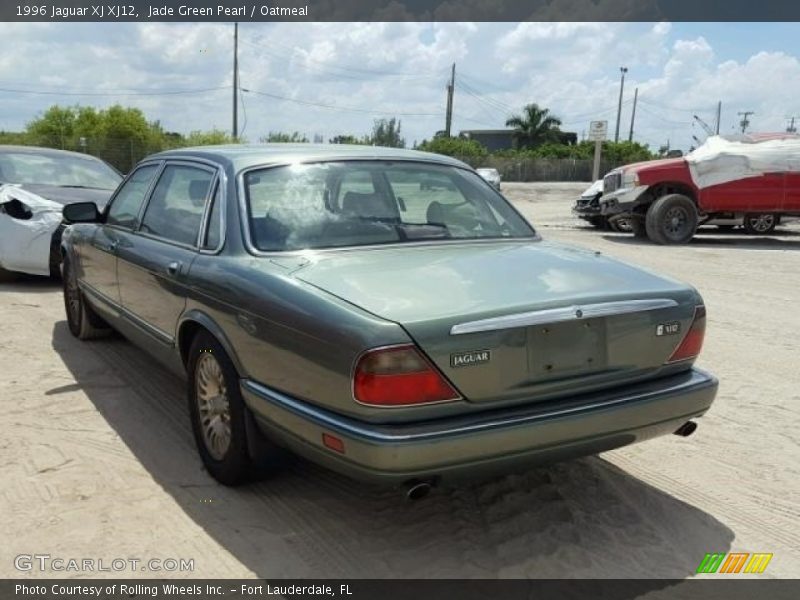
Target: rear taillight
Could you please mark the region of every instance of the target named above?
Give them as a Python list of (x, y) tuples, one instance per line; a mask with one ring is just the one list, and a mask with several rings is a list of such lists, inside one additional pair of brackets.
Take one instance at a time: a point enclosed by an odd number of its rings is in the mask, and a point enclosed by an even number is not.
[(706, 323), (706, 311), (705, 306), (696, 306), (692, 324), (680, 343), (674, 351), (667, 362), (672, 363), (694, 358), (698, 356), (702, 347), (704, 338)]
[(364, 404), (379, 406), (402, 406), (458, 399), (459, 395), (434, 366), (411, 344), (372, 350), (367, 352), (360, 357), (354, 371), (353, 388), (355, 399)]

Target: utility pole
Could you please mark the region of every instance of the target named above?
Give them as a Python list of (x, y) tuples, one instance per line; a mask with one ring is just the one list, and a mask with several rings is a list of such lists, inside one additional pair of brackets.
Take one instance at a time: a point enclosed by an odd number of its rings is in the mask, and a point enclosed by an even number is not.
[(791, 116), (790, 118), (789, 116), (790, 122), (790, 123), (786, 130), (787, 133), (795, 133), (797, 132), (797, 128), (795, 126), (795, 122), (796, 116)]
[(617, 142), (619, 141), (619, 133), (620, 127), (621, 111), (623, 92), (624, 86), (625, 74), (629, 70), (625, 67), (620, 67), (621, 77), (619, 97), (617, 118), (616, 123), (615, 136), (614, 141)]
[(750, 121), (749, 121), (747, 116), (755, 114), (754, 111), (743, 111), (736, 113), (740, 116), (742, 116), (742, 120), (740, 122), (742, 134), (746, 132), (747, 127), (750, 125)]
[(232, 106), (233, 110), (232, 115), (232, 136), (234, 140), (238, 140), (238, 22), (234, 22), (234, 42), (233, 65), (233, 95)]
[(447, 90), (446, 120), (445, 129), (445, 136), (450, 138), (451, 134), (453, 102), (455, 79), (455, 74), (456, 64), (453, 62), (450, 82), (448, 83)]
[(628, 141), (632, 143), (633, 137), (636, 109), (638, 97), (638, 86), (635, 90), (634, 100), (633, 104)]
[(721, 113), (722, 102), (718, 101), (716, 117), (716, 124), (715, 129), (716, 135), (719, 135), (720, 131)]

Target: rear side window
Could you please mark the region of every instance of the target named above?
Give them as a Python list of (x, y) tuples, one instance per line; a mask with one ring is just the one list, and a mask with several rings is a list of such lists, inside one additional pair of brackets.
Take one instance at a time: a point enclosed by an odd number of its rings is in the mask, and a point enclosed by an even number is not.
[(168, 240), (187, 245), (196, 246), (199, 234), (206, 201), (214, 174), (206, 169), (183, 165), (168, 165), (162, 173), (154, 190), (145, 212), (141, 227), (142, 231)]
[(110, 207), (106, 222), (111, 225), (133, 229), (136, 225), (137, 218), (152, 180), (158, 168), (158, 165), (149, 165), (138, 168), (125, 183), (115, 197)]

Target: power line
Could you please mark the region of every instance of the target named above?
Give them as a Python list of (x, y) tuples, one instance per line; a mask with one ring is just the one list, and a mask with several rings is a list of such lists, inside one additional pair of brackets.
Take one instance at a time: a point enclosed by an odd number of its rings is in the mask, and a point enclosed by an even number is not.
[(67, 91), (61, 90), (57, 91), (35, 90), (0, 88), (0, 92), (23, 94), (40, 95), (77, 96), (111, 97), (128, 96), (163, 96), (193, 94), (198, 94), (222, 90), (229, 90), (229, 86), (222, 86), (220, 87), (193, 89), (152, 92), (89, 92)]
[(666, 124), (678, 126), (690, 126), (692, 122), (686, 121), (673, 121), (669, 119), (664, 118), (648, 108), (644, 102), (640, 100), (638, 104), (640, 109)]
[(344, 112), (351, 112), (376, 115), (410, 116), (427, 117), (441, 117), (443, 113), (425, 113), (386, 111), (378, 111), (348, 106), (343, 106), (333, 105), (293, 98), (246, 88), (241, 88), (241, 91), (307, 106), (322, 108)]
[(487, 109), (497, 114), (501, 114), (505, 119), (515, 110), (487, 96), (481, 94), (465, 84), (457, 82), (456, 87), (463, 91), (481, 105), (484, 110)]

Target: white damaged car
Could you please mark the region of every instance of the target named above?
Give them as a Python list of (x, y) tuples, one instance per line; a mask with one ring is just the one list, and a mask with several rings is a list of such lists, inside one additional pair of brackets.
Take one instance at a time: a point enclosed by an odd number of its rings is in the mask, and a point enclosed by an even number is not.
[(123, 177), (116, 170), (102, 160), (84, 154), (46, 148), (0, 145), (0, 278), (12, 272), (49, 276), (58, 276), (60, 261), (59, 249), (62, 230), (62, 209), (65, 204), (84, 201), (93, 201), (101, 211)]

